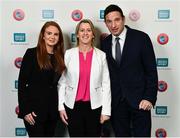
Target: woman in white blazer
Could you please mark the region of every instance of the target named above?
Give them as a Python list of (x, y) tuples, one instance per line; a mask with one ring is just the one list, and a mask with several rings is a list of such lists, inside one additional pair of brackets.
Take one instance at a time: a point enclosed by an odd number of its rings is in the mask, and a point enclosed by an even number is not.
[(65, 60), (66, 70), (63, 74), (59, 81), (59, 108), (60, 116), (62, 120), (68, 127), (69, 135), (72, 137), (76, 136), (90, 137), (95, 136), (99, 137), (101, 133), (101, 126), (104, 122), (110, 118), (111, 112), (111, 99), (110, 82), (109, 73), (107, 65), (105, 53), (98, 49), (93, 47), (93, 43), (95, 36), (95, 30), (93, 25), (91, 21), (87, 19), (84, 19), (79, 22), (76, 28), (77, 46), (76, 48), (72, 48), (66, 51), (65, 56)]

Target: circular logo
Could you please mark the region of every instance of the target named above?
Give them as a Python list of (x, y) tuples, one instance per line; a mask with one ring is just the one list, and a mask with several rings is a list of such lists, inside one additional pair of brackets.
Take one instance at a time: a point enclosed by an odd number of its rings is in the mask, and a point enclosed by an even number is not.
[(18, 116), (19, 112), (19, 106), (16, 106), (15, 111), (15, 112)]
[(167, 34), (163, 33), (162, 33), (158, 35), (157, 40), (159, 44), (163, 45), (168, 43), (169, 38)]
[(167, 135), (167, 133), (165, 129), (161, 128), (160, 128), (156, 130), (155, 134), (157, 138), (165, 138)]
[(15, 59), (14, 64), (17, 68), (20, 68), (21, 66), (22, 61), (22, 57), (19, 57)]
[(74, 10), (71, 15), (72, 19), (75, 21), (80, 21), (83, 17), (83, 13), (79, 10)]
[(129, 19), (133, 21), (136, 21), (140, 19), (140, 12), (137, 10), (131, 10), (129, 14)]
[(104, 33), (103, 32), (100, 36), (100, 39), (103, 40), (110, 34)]
[(15, 18), (18, 22), (19, 21), (23, 20), (25, 16), (24, 11), (20, 9), (16, 9), (13, 13), (14, 20)]
[(161, 93), (162, 92), (166, 91), (168, 86), (166, 82), (164, 81), (159, 81), (158, 84), (158, 89)]

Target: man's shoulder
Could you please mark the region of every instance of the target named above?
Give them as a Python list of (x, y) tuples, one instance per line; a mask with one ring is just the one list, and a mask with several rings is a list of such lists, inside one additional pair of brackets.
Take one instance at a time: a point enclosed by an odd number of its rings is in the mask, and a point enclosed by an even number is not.
[(112, 37), (112, 34), (109, 34), (109, 35), (105, 37), (102, 41), (111, 41)]
[(139, 36), (143, 35), (147, 35), (148, 34), (144, 32), (144, 31), (133, 28), (130, 28), (130, 27), (126, 25), (125, 27), (127, 28), (127, 33), (129, 34), (133, 34)]
[(109, 34), (109, 35), (105, 37), (105, 38), (101, 40), (101, 46), (104, 45), (102, 46), (107, 45), (110, 43), (111, 43), (112, 39), (112, 34)]

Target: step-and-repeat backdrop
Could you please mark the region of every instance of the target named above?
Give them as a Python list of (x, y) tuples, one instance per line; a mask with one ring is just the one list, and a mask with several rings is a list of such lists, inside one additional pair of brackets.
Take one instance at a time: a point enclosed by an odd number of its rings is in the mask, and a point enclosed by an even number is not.
[[(91, 19), (96, 27), (97, 33), (96, 46), (99, 47), (99, 40), (101, 39), (109, 33), (104, 23), (103, 16), (105, 7), (110, 4), (117, 4), (122, 8), (126, 17), (126, 24), (133, 28), (142, 30), (149, 34), (153, 42), (156, 58), (159, 78), (158, 91), (158, 98), (157, 103), (154, 109), (152, 109), (152, 119), (153, 123), (152, 128), (152, 137), (165, 137), (180, 136), (179, 126), (180, 118), (179, 103), (180, 91), (180, 61), (179, 63), (180, 56), (179, 52), (180, 50), (180, 46), (178, 41), (180, 30), (179, 26), (180, 22), (179, 12), (180, 2), (177, 0), (99, 0), (23, 0), (1, 0), (0, 3), (0, 30), (0, 99), (0, 136), (27, 136), (27, 133), (21, 120), (17, 118), (18, 109), (17, 94), (18, 79), (19, 69), (21, 65), (22, 58), (27, 48), (35, 47), (37, 42), (39, 32), (42, 26), (46, 21), (53, 20), (59, 23), (63, 31), (66, 48), (76, 46), (75, 31), (75, 26), (81, 19), (86, 18)], [(56, 135), (59, 136), (68, 136), (66, 127), (60, 122), (58, 123)], [(110, 132), (110, 136), (114, 135)], [(109, 131), (112, 129), (107, 130), (105, 131)]]

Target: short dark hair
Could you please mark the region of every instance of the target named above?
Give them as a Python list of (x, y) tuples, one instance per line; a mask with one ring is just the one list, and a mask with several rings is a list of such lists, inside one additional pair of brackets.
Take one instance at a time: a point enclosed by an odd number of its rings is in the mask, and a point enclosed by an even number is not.
[(106, 16), (106, 15), (111, 12), (116, 11), (120, 13), (123, 18), (124, 16), (122, 9), (118, 6), (113, 4), (112, 4), (107, 7), (106, 8), (104, 12), (104, 20)]

